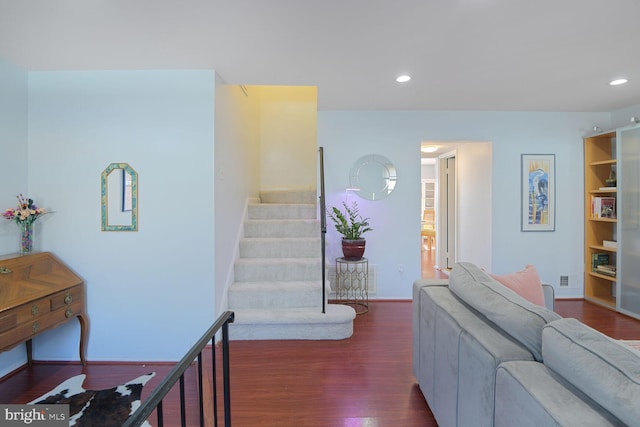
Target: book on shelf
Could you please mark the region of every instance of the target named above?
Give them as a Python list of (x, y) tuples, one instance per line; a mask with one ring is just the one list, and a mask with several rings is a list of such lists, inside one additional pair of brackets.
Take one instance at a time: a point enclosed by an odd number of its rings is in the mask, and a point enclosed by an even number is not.
[(615, 197), (600, 197), (592, 196), (591, 205), (591, 214), (592, 218), (616, 218), (616, 201)]
[(613, 265), (599, 265), (598, 267), (597, 265), (595, 272), (609, 276), (615, 277), (616, 275), (616, 267)]
[(599, 189), (597, 190), (604, 191), (610, 191), (612, 192), (617, 191), (617, 187), (611, 186), (612, 187), (608, 186), (604, 187), (599, 187)]
[(596, 271), (597, 267), (601, 265), (609, 265), (610, 263), (610, 254), (606, 253), (592, 253), (591, 258), (591, 267), (592, 271)]
[(592, 272), (615, 277), (616, 275), (616, 266), (613, 264), (614, 260), (608, 253), (593, 253), (591, 256), (591, 268)]
[(617, 248), (617, 241), (607, 240), (603, 240), (603, 246), (606, 247)]

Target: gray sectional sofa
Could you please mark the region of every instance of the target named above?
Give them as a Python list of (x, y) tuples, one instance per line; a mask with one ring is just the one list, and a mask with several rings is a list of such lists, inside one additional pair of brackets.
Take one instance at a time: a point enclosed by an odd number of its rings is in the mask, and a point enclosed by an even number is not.
[(458, 263), (454, 267), (448, 280), (420, 280), (413, 284), (413, 371), (422, 392), (440, 427), (521, 426), (605, 426), (640, 425), (640, 353), (590, 328), (574, 319), (564, 318), (553, 312), (553, 287), (543, 286), (547, 308), (533, 304), (499, 283), (472, 263)]

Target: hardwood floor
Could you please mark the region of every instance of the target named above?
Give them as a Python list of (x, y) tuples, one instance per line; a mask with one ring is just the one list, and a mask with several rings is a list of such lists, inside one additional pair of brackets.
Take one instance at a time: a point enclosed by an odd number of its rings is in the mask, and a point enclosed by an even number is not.
[(575, 318), (587, 325), (615, 339), (634, 340), (640, 340), (640, 320), (624, 315), (620, 314), (602, 306), (579, 299), (580, 300), (556, 300), (556, 306), (555, 311), (563, 317), (570, 317)]
[[(353, 338), (337, 341), (232, 341), (230, 345), (231, 359), (232, 425), (240, 427), (271, 426), (286, 427), (345, 426), (374, 427), (417, 426), (430, 427), (436, 424), (412, 374), (411, 301), (370, 301), (370, 312), (356, 317)], [(162, 364), (89, 363), (85, 368), (78, 364), (56, 364), (39, 362), (5, 379), (0, 383), (0, 403), (25, 403), (41, 395), (69, 377), (83, 372), (87, 374), (84, 388), (95, 389), (110, 387), (151, 371), (158, 373), (147, 385), (143, 397), (170, 371), (172, 365)], [(574, 317), (617, 339), (640, 339), (640, 321), (636, 320), (582, 300), (558, 300), (556, 311), (564, 317)], [(196, 403), (190, 385), (195, 383), (195, 368), (189, 370), (186, 377), (188, 396), (188, 425), (195, 425)], [(177, 392), (173, 391), (165, 401), (165, 425), (177, 426)]]
[[(411, 302), (370, 302), (370, 312), (356, 317), (353, 338), (340, 341), (288, 341), (234, 342), (232, 348), (234, 361), (244, 369), (234, 369), (233, 380), (237, 385), (233, 392), (233, 425), (245, 426), (436, 426), (435, 422), (412, 375), (411, 354)], [(254, 390), (247, 395), (246, 390)]]
[[(259, 426), (319, 426), (437, 426), (412, 375), (411, 354), (411, 301), (370, 302), (370, 312), (357, 316), (354, 325), (354, 335), (349, 339), (337, 341), (234, 341), (230, 342), (232, 425), (252, 427)], [(25, 403), (41, 395), (69, 377), (84, 372), (88, 373), (85, 388), (101, 388), (110, 387), (150, 371), (159, 373), (145, 386), (145, 392), (152, 389), (169, 370), (171, 366), (150, 364), (118, 364), (110, 365), (89, 363), (88, 366), (35, 363), (31, 368), (24, 369), (0, 383), (0, 403)], [(177, 413), (166, 399), (165, 412)]]
[(448, 275), (440, 269), (435, 266), (435, 257), (436, 252), (435, 247), (429, 249), (424, 245), (421, 251), (421, 279), (437, 278), (435, 279), (444, 278), (448, 278)]

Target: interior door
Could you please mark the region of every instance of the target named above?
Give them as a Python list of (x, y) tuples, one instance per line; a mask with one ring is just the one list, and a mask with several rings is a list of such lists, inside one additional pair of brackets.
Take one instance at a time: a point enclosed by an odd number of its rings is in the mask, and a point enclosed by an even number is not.
[(443, 196), (443, 210), (442, 214), (443, 222), (441, 226), (443, 230), (443, 242), (444, 263), (447, 269), (451, 269), (456, 261), (456, 160), (455, 156), (446, 157), (442, 160), (443, 170), (442, 190)]

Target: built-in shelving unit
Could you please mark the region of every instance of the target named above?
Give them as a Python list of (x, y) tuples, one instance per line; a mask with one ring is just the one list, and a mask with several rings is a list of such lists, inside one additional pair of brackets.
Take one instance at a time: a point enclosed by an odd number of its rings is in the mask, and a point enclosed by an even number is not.
[[(615, 208), (612, 212), (599, 209), (600, 201), (609, 201), (617, 198), (617, 187), (606, 180), (617, 174), (616, 137), (617, 132), (613, 131), (584, 138), (584, 155), (585, 169), (584, 173), (585, 205), (585, 267), (584, 288), (585, 298), (596, 303), (615, 309), (616, 305), (617, 259), (617, 248), (604, 243), (617, 241), (617, 214)], [(598, 264), (610, 266), (606, 271), (604, 266), (599, 272)]]
[(586, 299), (623, 313), (640, 319), (640, 126), (634, 125), (584, 138), (584, 159), (585, 243), (584, 247), (585, 253), (584, 293)]

